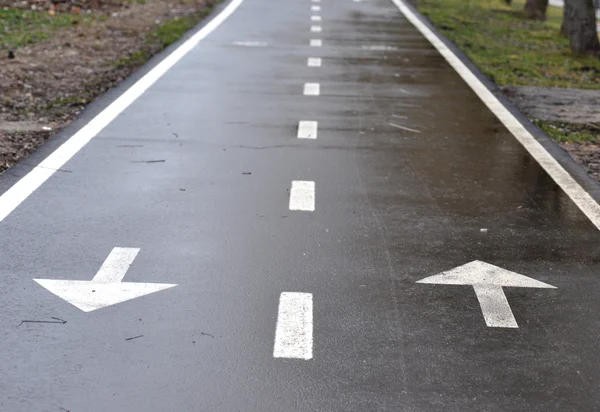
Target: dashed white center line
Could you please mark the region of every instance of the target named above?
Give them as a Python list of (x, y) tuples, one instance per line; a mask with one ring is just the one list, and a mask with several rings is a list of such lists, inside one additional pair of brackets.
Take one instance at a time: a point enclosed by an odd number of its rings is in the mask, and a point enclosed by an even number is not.
[(313, 32), (320, 32), (322, 31), (322, 27), (320, 26), (311, 26), (311, 27), (310, 31)]
[(321, 7), (319, 6), (314, 5), (312, 6), (311, 7), (311, 11), (317, 12), (321, 10)]
[(313, 47), (321, 47), (322, 45), (322, 40), (320, 39), (311, 39), (310, 42), (310, 46)]
[(317, 139), (318, 121), (306, 121), (304, 120), (299, 122), (298, 129), (297, 137), (303, 139)]
[(311, 15), (311, 21), (320, 21), (322, 20), (321, 16), (317, 15), (313, 15), (312, 17)]
[(312, 67), (321, 67), (322, 62), (320, 58), (313, 57), (309, 57), (307, 61), (307, 66)]
[(280, 296), (274, 346), (273, 356), (277, 358), (313, 359), (313, 299), (312, 294), (308, 293), (292, 292), (283, 292)]
[(363, 50), (382, 51), (391, 51), (398, 50), (398, 48), (393, 46), (381, 45), (363, 45), (362, 48)]
[(320, 84), (318, 83), (305, 83), (304, 87), (304, 91), (303, 94), (309, 96), (316, 96), (320, 95)]
[(315, 211), (315, 181), (292, 181), (290, 193), (289, 208), (290, 210), (303, 211)]
[(249, 47), (265, 47), (269, 44), (267, 42), (257, 41), (237, 41), (232, 44), (236, 46)]

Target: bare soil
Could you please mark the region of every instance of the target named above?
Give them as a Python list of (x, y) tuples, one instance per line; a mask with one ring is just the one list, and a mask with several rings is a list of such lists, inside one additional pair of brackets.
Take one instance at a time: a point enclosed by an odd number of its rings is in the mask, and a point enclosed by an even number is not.
[[(521, 87), (509, 86), (503, 88), (503, 91), (516, 106), (530, 119), (535, 121), (558, 122), (564, 122), (562, 129), (568, 141), (558, 142), (571, 156), (577, 162), (584, 167), (590, 176), (600, 183), (600, 90), (588, 90), (557, 88)], [(589, 141), (583, 142), (568, 138), (574, 130), (585, 130), (586, 134), (591, 137)]]
[[(164, 47), (163, 41), (152, 34), (166, 21), (194, 16), (199, 21), (203, 12), (213, 5), (212, 0), (153, 0), (146, 3), (90, 2), (71, 2), (53, 3), (44, 1), (9, 3), (10, 7), (46, 10), (50, 13), (60, 12), (61, 3), (65, 11), (81, 13), (101, 13), (104, 17), (89, 24), (80, 24), (60, 29), (47, 40), (12, 51), (15, 58), (10, 58), (6, 50), (0, 50), (0, 135), (0, 173), (35, 150), (46, 140), (73, 120), (89, 102), (126, 78), (150, 56)], [(0, 0), (0, 7), (6, 6), (7, 0)]]

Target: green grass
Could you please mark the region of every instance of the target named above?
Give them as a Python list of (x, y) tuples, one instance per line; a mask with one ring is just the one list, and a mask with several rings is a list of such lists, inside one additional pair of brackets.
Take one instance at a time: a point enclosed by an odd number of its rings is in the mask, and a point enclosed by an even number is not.
[(210, 5), (205, 10), (192, 16), (188, 16), (181, 18), (175, 18), (164, 22), (159, 25), (154, 32), (149, 35), (148, 40), (150, 43), (157, 42), (163, 49), (178, 40), (184, 34), (191, 29), (200, 21), (209, 14), (212, 8)]
[(576, 124), (561, 122), (552, 122), (535, 120), (534, 123), (555, 140), (560, 142), (592, 143), (596, 144), (600, 143), (600, 124), (596, 124), (592, 123), (588, 124)]
[(590, 89), (600, 89), (600, 58), (574, 56), (570, 51), (568, 41), (559, 35), (562, 18), (562, 8), (548, 7), (548, 20), (544, 22), (528, 21), (522, 17), (521, 12), (524, 3), (520, 0), (508, 6), (500, 0), (419, 0), (418, 9), (452, 41), (463, 50), (474, 63), (488, 76), (499, 85), (523, 85), (545, 87), (564, 87)]
[(46, 39), (59, 29), (65, 27), (81, 23), (87, 18), (78, 15), (66, 14), (57, 14), (53, 16), (46, 12), (40, 11), (10, 9), (6, 10), (0, 9), (0, 48), (14, 49), (32, 44)]

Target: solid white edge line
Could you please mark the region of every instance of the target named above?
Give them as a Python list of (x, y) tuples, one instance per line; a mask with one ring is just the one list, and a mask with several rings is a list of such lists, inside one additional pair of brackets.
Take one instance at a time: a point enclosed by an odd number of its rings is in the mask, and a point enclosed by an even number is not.
[(581, 186), (527, 130), (520, 122), (452, 51), (444, 43), (432, 30), (427, 27), (415, 13), (401, 0), (391, 0), (405, 16), (438, 51), (495, 115), (562, 189), (600, 231), (600, 206)]
[(99, 133), (171, 68), (203, 39), (212, 32), (230, 16), (244, 0), (233, 0), (229, 5), (196, 33), (172, 52), (95, 117), (67, 140), (33, 169), (18, 181), (0, 196), (0, 222), (4, 219), (37, 189)]
[(290, 193), (289, 206), (289, 210), (298, 211), (315, 211), (315, 181), (292, 181)]
[(297, 138), (304, 139), (317, 139), (318, 125), (318, 121), (308, 121), (304, 120), (300, 121), (298, 125)]
[(305, 83), (304, 87), (303, 94), (309, 96), (319, 96), (320, 94), (320, 84), (318, 83)]
[(289, 292), (283, 292), (280, 296), (275, 336), (273, 355), (276, 358), (291, 358), (308, 360), (313, 358), (313, 297), (311, 293)]

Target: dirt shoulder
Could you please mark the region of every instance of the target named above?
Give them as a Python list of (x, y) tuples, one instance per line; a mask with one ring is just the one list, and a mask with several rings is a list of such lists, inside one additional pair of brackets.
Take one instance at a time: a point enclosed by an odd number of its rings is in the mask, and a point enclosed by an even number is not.
[(10, 3), (0, 0), (0, 172), (37, 149), (42, 143), (68, 124), (82, 111), (85, 105), (127, 77), (154, 54), (176, 40), (209, 13), (215, 0), (179, 0), (171, 1), (101, 2), (55, 3), (44, 1)]
[(548, 7), (548, 20), (544, 22), (526, 20), (522, 14), (523, 0), (514, 0), (510, 6), (501, 0), (483, 1), (475, 0), (415, 0), (418, 8), (443, 34), (465, 52), (481, 71), (502, 88), (506, 96), (531, 120), (556, 141), (600, 183), (600, 58), (574, 56), (569, 49), (568, 40), (559, 35), (562, 21), (562, 8)]

